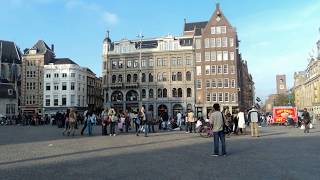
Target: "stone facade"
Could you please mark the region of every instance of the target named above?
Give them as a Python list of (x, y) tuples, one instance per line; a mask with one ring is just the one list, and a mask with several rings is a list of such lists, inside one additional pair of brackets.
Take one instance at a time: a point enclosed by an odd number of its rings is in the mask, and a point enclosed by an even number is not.
[(100, 78), (96, 77), (96, 74), (91, 71), (91, 70), (87, 68), (87, 98), (88, 108), (89, 108), (95, 111), (99, 111), (103, 109), (103, 99), (102, 82), (102, 78)]

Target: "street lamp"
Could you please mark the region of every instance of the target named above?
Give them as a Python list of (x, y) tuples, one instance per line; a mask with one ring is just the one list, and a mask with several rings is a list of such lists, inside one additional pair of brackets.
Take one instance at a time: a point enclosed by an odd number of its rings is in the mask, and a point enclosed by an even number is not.
[(141, 79), (142, 74), (141, 70), (142, 54), (142, 40), (144, 37), (141, 31), (137, 36), (139, 39), (139, 44), (140, 42), (139, 47), (139, 82), (138, 80), (139, 84), (138, 86), (139, 90), (139, 110), (142, 106), (142, 86), (141, 88), (142, 79), (141, 81), (142, 77)]

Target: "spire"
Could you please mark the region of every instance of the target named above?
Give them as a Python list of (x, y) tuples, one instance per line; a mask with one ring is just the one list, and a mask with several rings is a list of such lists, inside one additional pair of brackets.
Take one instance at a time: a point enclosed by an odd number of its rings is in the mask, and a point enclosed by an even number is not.
[(216, 9), (220, 11), (220, 3), (218, 3), (220, 2), (216, 3)]
[(108, 29), (107, 31), (106, 38), (109, 38), (109, 35), (110, 31)]

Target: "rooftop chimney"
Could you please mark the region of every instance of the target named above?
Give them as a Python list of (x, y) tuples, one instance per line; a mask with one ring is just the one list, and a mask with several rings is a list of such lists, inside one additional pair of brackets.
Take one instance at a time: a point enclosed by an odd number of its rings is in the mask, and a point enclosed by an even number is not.
[(54, 52), (54, 44), (51, 44), (51, 51)]

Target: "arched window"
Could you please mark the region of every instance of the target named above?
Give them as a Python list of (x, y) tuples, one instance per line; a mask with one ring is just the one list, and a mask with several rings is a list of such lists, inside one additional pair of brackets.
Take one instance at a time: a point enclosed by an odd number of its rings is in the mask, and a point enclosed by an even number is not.
[(177, 73), (176, 72), (172, 72), (172, 81), (176, 81), (177, 79)]
[(177, 90), (178, 89), (174, 88), (172, 90), (172, 97), (177, 97)]
[(150, 89), (149, 92), (149, 98), (153, 98), (154, 96), (154, 94), (153, 89)]
[(141, 82), (146, 82), (146, 75), (147, 74), (143, 73), (142, 74)]
[(162, 88), (161, 90), (159, 87), (158, 91), (157, 95), (158, 93), (158, 98), (162, 98)]
[(123, 80), (123, 76), (121, 75), (120, 75), (118, 77), (118, 82), (121, 82), (121, 84)]
[(163, 90), (163, 98), (166, 98), (167, 96), (167, 89), (165, 87)]
[(191, 97), (192, 96), (192, 92), (191, 88), (187, 88), (187, 97)]
[(152, 73), (149, 73), (149, 82), (153, 82), (153, 77)]
[(130, 83), (131, 81), (131, 75), (129, 73), (127, 76), (127, 82)]
[(146, 98), (146, 90), (144, 89), (142, 89), (142, 95), (141, 93), (142, 98)]
[(133, 76), (133, 82), (137, 82), (138, 78), (138, 76), (139, 75), (135, 74)]
[(123, 101), (123, 95), (120, 91), (116, 91), (112, 93), (111, 96), (111, 101), (115, 101), (118, 102)]
[(178, 88), (178, 97), (182, 97), (183, 96), (182, 89), (183, 88)]
[(115, 83), (116, 81), (116, 75), (112, 75), (112, 83)]
[(182, 74), (183, 73), (179, 72), (177, 74), (177, 81), (182, 81)]
[(132, 90), (129, 90), (131, 91), (127, 92), (126, 97), (126, 101), (137, 101), (138, 99), (138, 94), (136, 91)]
[(192, 72), (188, 71), (186, 73), (186, 79), (187, 81), (191, 81), (191, 73)]

